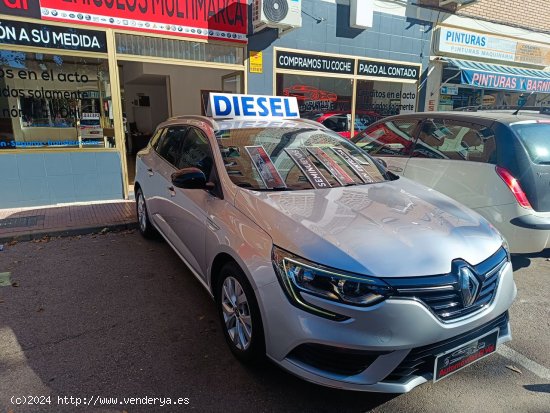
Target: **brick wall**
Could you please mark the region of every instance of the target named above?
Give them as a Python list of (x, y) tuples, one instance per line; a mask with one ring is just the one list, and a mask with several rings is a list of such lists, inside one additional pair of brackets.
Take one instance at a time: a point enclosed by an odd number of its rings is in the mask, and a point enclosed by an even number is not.
[(463, 7), (457, 11), (458, 15), (466, 16), (499, 23), (516, 26), (535, 31), (550, 33), (550, 0), (481, 0), (477, 3)]

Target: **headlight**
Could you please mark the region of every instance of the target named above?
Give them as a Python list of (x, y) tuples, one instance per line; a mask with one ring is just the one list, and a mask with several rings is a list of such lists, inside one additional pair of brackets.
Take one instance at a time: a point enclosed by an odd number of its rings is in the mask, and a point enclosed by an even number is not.
[(348, 318), (333, 313), (308, 303), (300, 293), (304, 292), (332, 301), (350, 305), (364, 307), (376, 304), (386, 299), (392, 292), (391, 287), (379, 279), (362, 275), (350, 274), (318, 265), (296, 256), (279, 248), (273, 247), (273, 263), (278, 277), (292, 303), (305, 310), (332, 319), (343, 319)]

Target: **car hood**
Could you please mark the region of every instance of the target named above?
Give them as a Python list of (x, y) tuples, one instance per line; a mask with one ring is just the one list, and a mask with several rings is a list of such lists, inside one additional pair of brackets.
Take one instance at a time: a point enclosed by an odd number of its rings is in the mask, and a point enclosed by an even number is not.
[(452, 261), (460, 258), (473, 265), (477, 265), (497, 251), (502, 246), (502, 239), (494, 227), (477, 214), (444, 195), (404, 178), (385, 183), (317, 190), (307, 190), (276, 192), (263, 192), (240, 189), (235, 198), (235, 206), (270, 235), (275, 245), (294, 254), (323, 265), (355, 273), (385, 277), (407, 277), (450, 273)]

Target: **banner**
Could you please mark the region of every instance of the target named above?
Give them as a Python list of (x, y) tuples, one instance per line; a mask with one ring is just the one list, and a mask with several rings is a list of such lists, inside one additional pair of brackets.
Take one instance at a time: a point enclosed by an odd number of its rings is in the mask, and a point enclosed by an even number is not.
[(247, 43), (248, 17), (248, 8), (246, 0), (229, 0), (217, 1), (195, 0), (40, 0), (42, 19), (67, 22), (114, 27), (130, 30), (135, 30), (206, 39), (213, 39)]
[(361, 59), (359, 62), (358, 75), (390, 78), (398, 80), (411, 80), (418, 81), (420, 77), (420, 66), (417, 65), (396, 63), (383, 62), (370, 60), (365, 60)]
[(502, 61), (525, 63), (534, 64), (544, 66), (550, 65), (550, 47), (531, 43), (521, 42), (511, 39), (499, 37), (481, 33), (442, 27), (436, 31), (435, 44), (436, 52), (443, 55), (456, 55), (495, 60)]
[(106, 34), (101, 31), (61, 27), (30, 23), (14, 21), (8, 21), (0, 19), (0, 44), (5, 44), (31, 46), (59, 49), (107, 53)]
[(463, 70), (461, 72), (461, 83), (482, 88), (509, 90), (524, 92), (539, 92), (550, 93), (550, 78), (546, 79), (516, 75), (496, 73), (491, 73), (472, 70)]
[(353, 75), (355, 71), (355, 59), (327, 56), (322, 56), (318, 55), (283, 51), (277, 51), (276, 56), (276, 64), (277, 68), (312, 72), (332, 73), (339, 74), (346, 74)]

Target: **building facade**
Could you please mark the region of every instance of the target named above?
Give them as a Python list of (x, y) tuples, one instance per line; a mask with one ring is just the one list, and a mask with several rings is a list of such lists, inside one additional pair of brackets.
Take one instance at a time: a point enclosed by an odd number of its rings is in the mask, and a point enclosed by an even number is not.
[(425, 106), (427, 111), (489, 108), (536, 108), (550, 106), (550, 36), (548, 19), (549, 7), (541, 7), (541, 1), (514, 2), (507, 0), (499, 1), (481, 0), (471, 5), (458, 10), (456, 14), (441, 13), (435, 24), (430, 63), (428, 70), (427, 93)]
[(246, 0), (232, 0), (207, 4), (202, 1), (107, 1), (103, 2), (48, 0), (0, 0), (0, 176), (0, 208), (22, 207), (82, 201), (94, 201), (126, 198), (131, 188), (135, 152), (147, 142), (158, 123), (173, 115), (205, 112), (205, 99), (209, 90), (239, 92), (244, 91), (246, 41), (248, 25), (248, 6)]
[(373, 2), (372, 27), (361, 29), (350, 27), (350, 2), (302, 0), (302, 26), (280, 35), (277, 29), (268, 29), (249, 35), (248, 49), (251, 56), (256, 56), (261, 52), (262, 66), (261, 71), (251, 68), (248, 77), (248, 93), (296, 96), (300, 106), (301, 116), (319, 121), (344, 136), (349, 137), (365, 128), (369, 124), (384, 116), (424, 109), (424, 99), (421, 83), (424, 69), (429, 63), (432, 23), (410, 15), (405, 7), (394, 2), (382, 1)]

